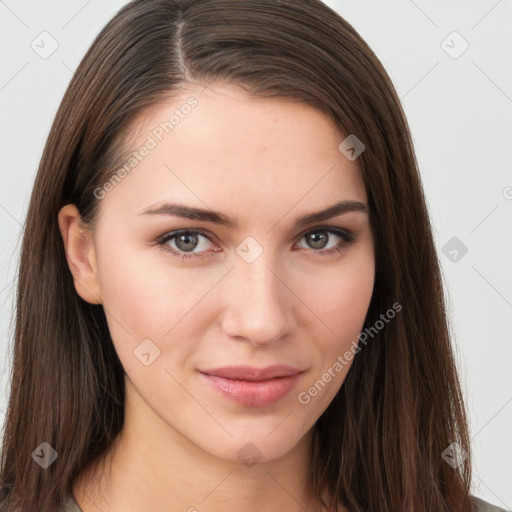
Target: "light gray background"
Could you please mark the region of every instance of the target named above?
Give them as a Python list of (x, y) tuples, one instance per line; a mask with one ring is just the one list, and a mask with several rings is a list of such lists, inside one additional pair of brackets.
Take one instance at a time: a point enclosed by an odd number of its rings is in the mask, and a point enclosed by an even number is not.
[[(459, 367), (469, 412), (475, 459), (473, 493), (506, 509), (512, 508), (512, 387), (510, 367), (512, 360), (512, 215), (512, 67), (512, 2), (508, 0), (453, 1), (397, 0), (383, 2), (364, 0), (326, 2), (350, 22), (375, 51), (389, 73), (402, 100), (411, 127), (445, 277)], [(1, 367), (0, 420), (3, 424), (9, 373), (10, 324), (21, 231), (37, 166), (53, 118), (72, 74), (96, 34), (125, 1), (76, 0), (58, 1), (0, 0), (0, 227), (0, 363)], [(47, 31), (59, 46), (47, 59), (42, 58), (30, 47), (33, 41), (42, 46), (40, 33)], [(442, 250), (453, 236), (468, 249), (465, 255), (459, 251), (455, 262), (451, 246)], [(469, 47), (457, 56), (464, 47), (464, 39)], [(46, 50), (52, 42), (46, 38)]]

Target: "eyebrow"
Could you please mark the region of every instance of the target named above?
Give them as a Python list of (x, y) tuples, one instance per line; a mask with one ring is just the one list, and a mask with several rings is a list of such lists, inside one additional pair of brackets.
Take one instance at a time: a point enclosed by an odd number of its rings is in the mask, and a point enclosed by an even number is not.
[[(139, 215), (167, 215), (180, 217), (192, 220), (205, 221), (235, 229), (238, 227), (238, 219), (230, 217), (220, 212), (212, 210), (186, 206), (186, 205), (175, 203), (165, 203), (158, 206), (152, 206), (140, 213)], [(364, 203), (359, 201), (349, 200), (344, 200), (317, 212), (310, 213), (299, 216), (294, 223), (295, 227), (300, 227), (325, 220), (351, 212), (359, 212), (369, 215), (369, 207)]]

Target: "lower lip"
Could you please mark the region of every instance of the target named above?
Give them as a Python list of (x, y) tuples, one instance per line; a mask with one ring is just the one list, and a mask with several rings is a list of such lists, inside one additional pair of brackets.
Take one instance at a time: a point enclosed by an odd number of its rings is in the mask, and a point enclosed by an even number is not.
[(290, 393), (296, 385), (301, 375), (300, 373), (291, 376), (276, 378), (264, 381), (255, 382), (251, 381), (233, 380), (207, 374), (200, 373), (203, 378), (216, 390), (224, 396), (241, 405), (247, 407), (265, 407), (274, 404)]

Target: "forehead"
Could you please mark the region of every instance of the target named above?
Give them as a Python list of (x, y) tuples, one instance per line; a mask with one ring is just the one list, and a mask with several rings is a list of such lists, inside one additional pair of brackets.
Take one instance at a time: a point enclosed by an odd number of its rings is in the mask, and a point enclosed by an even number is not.
[(313, 209), (345, 199), (366, 200), (364, 184), (357, 160), (351, 162), (337, 148), (346, 137), (325, 113), (292, 99), (265, 99), (257, 98), (234, 86), (191, 87), (191, 88), (148, 111), (133, 124), (126, 143), (126, 157), (122, 164), (126, 176), (107, 196), (108, 202), (123, 202), (135, 212), (158, 201), (172, 200), (202, 207), (206, 206), (223, 211), (229, 206), (245, 208), (249, 213), (265, 210), (275, 215), (296, 205), (301, 212)]

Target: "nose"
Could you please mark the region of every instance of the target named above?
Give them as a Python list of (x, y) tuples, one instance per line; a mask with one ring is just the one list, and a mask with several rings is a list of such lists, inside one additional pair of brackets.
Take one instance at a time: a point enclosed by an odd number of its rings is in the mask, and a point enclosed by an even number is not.
[(265, 251), (256, 261), (249, 263), (240, 258), (234, 263), (234, 267), (229, 273), (224, 283), (224, 288), (222, 295), (225, 301), (223, 305), (222, 326), (223, 331), (230, 337), (251, 342), (254, 346), (263, 346), (278, 341), (286, 335), (292, 333), (297, 325), (295, 312), (298, 299), (286, 284), (287, 279), (282, 268), (275, 264), (274, 260), (265, 256)]

